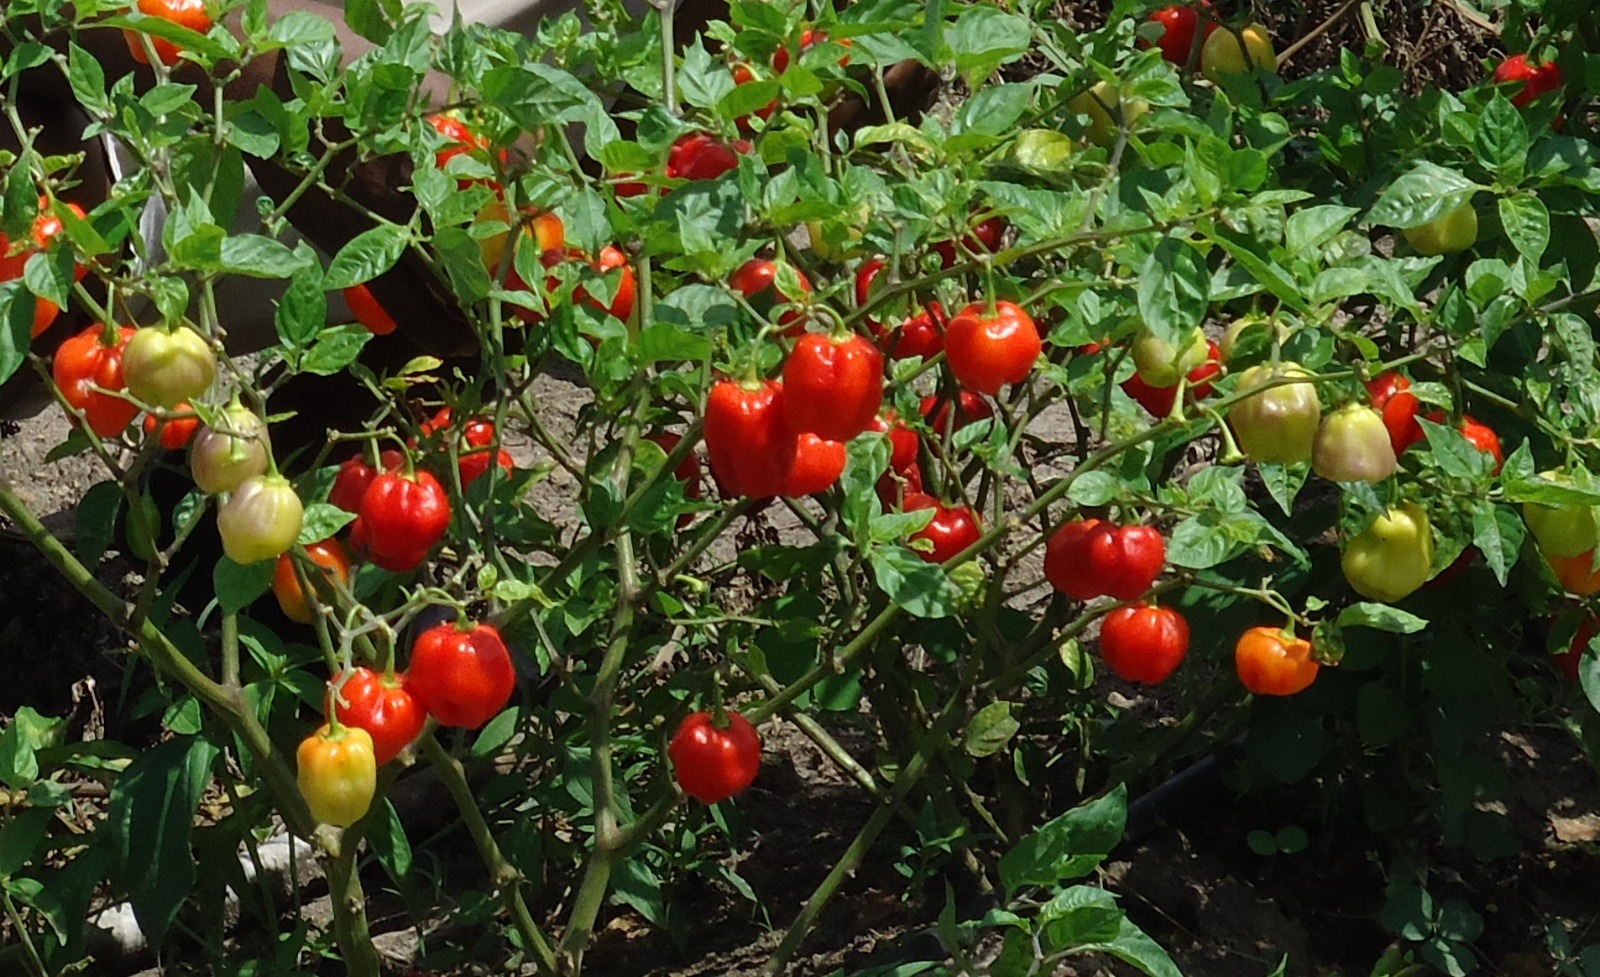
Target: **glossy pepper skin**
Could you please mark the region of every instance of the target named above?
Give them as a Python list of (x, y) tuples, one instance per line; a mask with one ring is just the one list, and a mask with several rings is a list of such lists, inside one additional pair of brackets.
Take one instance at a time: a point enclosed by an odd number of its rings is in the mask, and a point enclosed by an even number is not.
[(1522, 86), (1509, 97), (1513, 105), (1520, 108), (1542, 95), (1556, 90), (1561, 87), (1563, 80), (1561, 70), (1555, 62), (1537, 65), (1530, 62), (1526, 54), (1516, 54), (1503, 61), (1494, 72), (1493, 81), (1498, 84), (1521, 82)]
[(419, 469), (410, 478), (402, 472), (390, 471), (376, 475), (363, 495), (357, 522), (352, 528), (352, 544), (367, 553), (373, 563), (392, 572), (407, 572), (419, 566), (448, 529), (451, 517), (451, 508), (447, 492), (431, 473)]
[[(367, 489), (378, 474), (378, 470), (369, 465), (360, 453), (347, 458), (340, 466), (329, 492), (328, 503), (347, 512), (359, 514), (361, 502)], [(385, 471), (396, 471), (404, 462), (399, 450), (389, 449), (381, 453), (380, 463)]]
[(342, 295), (356, 321), (374, 335), (383, 336), (393, 333), (398, 327), (397, 323), (389, 313), (377, 300), (365, 283), (360, 283), (342, 289)]
[(935, 509), (935, 515), (928, 525), (910, 536), (912, 541), (924, 540), (932, 544), (932, 550), (915, 550), (925, 561), (941, 564), (953, 558), (978, 541), (982, 535), (982, 528), (977, 516), (970, 507), (965, 505), (947, 506), (932, 496), (919, 492), (907, 493), (902, 511), (909, 512), (927, 508)]
[(1117, 607), (1103, 619), (1099, 645), (1102, 656), (1115, 673), (1126, 681), (1153, 685), (1165, 681), (1180, 665), (1188, 650), (1190, 633), (1186, 619), (1177, 610), (1156, 606)]
[(1394, 371), (1388, 371), (1364, 382), (1372, 407), (1381, 412), (1388, 402), (1397, 394), (1409, 389), (1412, 382), (1404, 375)]
[(1198, 59), (1200, 46), (1195, 43), (1197, 32), (1202, 42), (1218, 28), (1207, 3), (1204, 12), (1191, 5), (1176, 5), (1161, 9), (1150, 15), (1149, 20), (1160, 25), (1165, 29), (1155, 44), (1161, 49), (1163, 59), (1182, 69)]
[[(1546, 504), (1525, 501), (1522, 506), (1523, 518), (1541, 550), (1547, 557), (1570, 558), (1592, 550), (1600, 539), (1592, 507), (1579, 504)], [(1560, 471), (1547, 471), (1539, 473), (1542, 479), (1563, 484), (1572, 484), (1571, 477)]]
[(376, 790), (376, 762), (372, 739), (364, 729), (341, 725), (336, 732), (327, 724), (301, 742), (297, 751), (298, 785), (312, 815), (318, 822), (347, 828), (361, 819), (368, 811)]
[(1142, 327), (1131, 342), (1131, 356), (1135, 365), (1137, 377), (1152, 388), (1175, 388), (1179, 380), (1206, 363), (1210, 351), (1209, 341), (1198, 326), (1180, 335), (1176, 342), (1169, 342), (1147, 327)]
[[(1159, 387), (1150, 385), (1136, 372), (1120, 385), (1124, 391), (1154, 417), (1164, 418), (1171, 414), (1177, 398), (1177, 385)], [(1186, 374), (1188, 401), (1198, 401), (1208, 396), (1215, 390), (1211, 380), (1221, 372), (1221, 354), (1217, 343), (1207, 340), (1207, 360)]]
[(123, 352), (123, 370), (129, 393), (142, 402), (165, 408), (172, 408), (185, 401), (199, 398), (208, 391), (215, 379), (217, 366), (215, 355), (208, 342), (192, 329), (181, 326), (169, 331), (159, 327), (146, 327), (137, 330), (129, 340)]
[(504, 709), (515, 689), (516, 672), (508, 650), (497, 630), (491, 625), (479, 623), (463, 629), (452, 623), (442, 623), (421, 633), (415, 641), (403, 686), (442, 725), (476, 729)]
[(123, 391), (126, 387), (122, 356), (135, 330), (125, 326), (115, 328), (113, 343), (105, 343), (105, 326), (94, 324), (59, 344), (52, 361), (52, 377), (68, 404), (83, 412), (90, 430), (100, 437), (114, 437), (120, 435), (139, 412), (138, 406), (107, 391)]
[(931, 250), (939, 256), (942, 269), (949, 269), (967, 257), (967, 253), (978, 254), (991, 254), (999, 252), (1008, 224), (1003, 217), (993, 216), (970, 226), (968, 234), (960, 242), (965, 252), (958, 252), (956, 242), (949, 240), (940, 241), (931, 246)]
[(199, 429), (199, 417), (194, 413), (191, 405), (185, 402), (174, 407), (172, 413), (179, 416), (163, 418), (153, 414), (146, 414), (142, 426), (146, 436), (157, 438), (162, 448), (169, 451), (178, 451), (188, 446)]
[[(291, 553), (285, 552), (279, 556), (274, 569), (272, 588), (275, 596), (286, 617), (298, 623), (309, 624), (313, 622), (313, 614), (295, 567)], [(334, 537), (305, 545), (307, 557), (321, 569), (323, 578), (336, 578), (340, 584), (347, 584), (350, 576), (350, 563), (344, 546)]]
[(202, 429), (195, 436), (190, 453), (191, 474), (197, 486), (207, 493), (216, 494), (235, 491), (248, 478), (264, 475), (269, 467), (269, 446), (266, 426), (254, 412), (240, 404), (225, 409), (216, 426)]
[(1348, 582), (1361, 595), (1377, 601), (1390, 602), (1401, 600), (1419, 588), (1427, 581), (1434, 557), (1434, 545), (1428, 516), (1416, 503), (1407, 503), (1381, 515), (1346, 544), (1341, 560), (1341, 566)]
[(793, 439), (794, 457), (784, 481), (782, 494), (787, 497), (796, 498), (823, 492), (837, 483), (847, 464), (847, 449), (843, 442), (828, 440), (811, 433), (803, 433)]
[(236, 563), (244, 565), (277, 558), (294, 544), (302, 528), (304, 512), (303, 505), (291, 483), (280, 475), (251, 476), (240, 484), (217, 511), (217, 526), (225, 554)]
[(750, 144), (741, 140), (731, 144), (711, 134), (701, 132), (687, 134), (678, 138), (670, 148), (666, 173), (669, 177), (691, 180), (712, 180), (737, 167), (739, 152), (748, 151)]
[(1108, 595), (1121, 600), (1137, 599), (1148, 591), (1163, 568), (1165, 561), (1165, 542), (1159, 531), (1152, 527), (1139, 525), (1121, 527), (1096, 519), (1069, 521), (1057, 529), (1047, 541), (1044, 569), (1047, 578), (1055, 589), (1076, 600), (1085, 601)]
[(795, 461), (794, 435), (788, 429), (782, 404), (783, 386), (779, 381), (745, 381), (723, 380), (715, 383), (710, 391), (704, 417), (704, 437), (713, 476), (727, 495), (754, 498), (769, 498), (784, 494), (786, 481)]
[(992, 314), (983, 303), (971, 303), (948, 321), (945, 337), (946, 359), (957, 381), (965, 388), (982, 394), (996, 395), (1005, 384), (1016, 384), (1028, 378), (1042, 350), (1042, 342), (1031, 316), (1016, 304), (1005, 301), (995, 302)]
[(740, 793), (752, 784), (760, 768), (761, 745), (758, 733), (749, 721), (737, 713), (729, 711), (725, 713), (726, 725), (719, 726), (711, 712), (696, 712), (685, 718), (670, 741), (668, 752), (677, 781), (686, 794), (705, 804), (714, 804)]
[(813, 290), (808, 278), (796, 269), (801, 294), (795, 295), (780, 292), (776, 284), (778, 267), (774, 260), (752, 257), (729, 276), (729, 285), (747, 300), (759, 315), (768, 316), (778, 306), (784, 304), (791, 306), (780, 313), (776, 322), (786, 327), (784, 335), (797, 336), (804, 330), (804, 312), (797, 306), (809, 297)]
[[(136, 6), (141, 13), (166, 19), (178, 25), (203, 34), (209, 32), (212, 22), (203, 0), (137, 0)], [(152, 45), (160, 61), (169, 68), (179, 64), (182, 48), (173, 42), (160, 37), (151, 37)], [(131, 56), (138, 64), (149, 64), (149, 58), (140, 33), (124, 28), (124, 36)]]
[(1267, 363), (1251, 367), (1241, 375), (1237, 390), (1243, 392), (1259, 387), (1265, 388), (1233, 404), (1229, 411), (1228, 420), (1242, 451), (1256, 462), (1290, 464), (1311, 460), (1316, 432), (1321, 422), (1321, 405), (1316, 386), (1308, 380), (1266, 387), (1282, 379), (1294, 380), (1311, 375), (1297, 364), (1284, 362), (1275, 370)]
[(1313, 469), (1318, 475), (1336, 482), (1380, 482), (1396, 472), (1397, 462), (1381, 413), (1371, 407), (1352, 403), (1327, 415), (1319, 426), (1313, 442)]
[(1296, 694), (1309, 687), (1316, 679), (1320, 666), (1311, 656), (1312, 646), (1309, 642), (1272, 627), (1255, 627), (1248, 630), (1237, 640), (1235, 651), (1236, 672), (1245, 688), (1256, 695), (1288, 696)]
[[(1383, 422), (1389, 433), (1392, 448), (1397, 456), (1425, 439), (1425, 432), (1417, 418), (1441, 425), (1449, 423), (1443, 411), (1434, 411), (1422, 415), (1420, 401), (1415, 395), (1403, 390), (1394, 393), (1386, 402), (1382, 410)], [(1494, 461), (1493, 474), (1499, 473), (1505, 459), (1500, 439), (1494, 430), (1469, 415), (1463, 415), (1457, 428), (1464, 438), (1481, 452), (1489, 455)]]
[(349, 727), (364, 730), (371, 738), (376, 764), (381, 766), (391, 761), (420, 735), (424, 727), (427, 713), (406, 688), (401, 678), (386, 677), (364, 666), (353, 670), (340, 688), (343, 704), (336, 703), (331, 683), (325, 710), (331, 718), (336, 711), (340, 722)]
[(830, 441), (846, 442), (870, 427), (882, 405), (884, 389), (883, 358), (878, 349), (865, 339), (856, 335), (834, 337), (810, 332), (798, 339), (783, 368), (783, 403), (785, 421), (794, 433), (811, 433)]
[(994, 409), (982, 396), (967, 390), (961, 390), (953, 414), (949, 400), (936, 394), (928, 394), (919, 402), (919, 414), (938, 437), (943, 438), (948, 427), (950, 434), (967, 426), (994, 417)]
[(1545, 557), (1560, 584), (1568, 591), (1579, 596), (1588, 596), (1600, 591), (1600, 571), (1593, 570), (1595, 554), (1592, 549), (1571, 557), (1559, 557), (1547, 554)]

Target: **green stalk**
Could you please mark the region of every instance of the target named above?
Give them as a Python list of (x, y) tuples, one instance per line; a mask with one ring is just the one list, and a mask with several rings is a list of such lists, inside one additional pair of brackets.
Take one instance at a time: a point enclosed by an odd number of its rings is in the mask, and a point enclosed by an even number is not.
[(360, 833), (352, 829), (341, 838), (337, 851), (323, 860), (329, 884), (329, 895), (333, 917), (333, 926), (348, 977), (379, 977), (381, 968), (372, 940), (365, 908), (366, 900), (359, 873), (355, 868), (355, 856), (359, 847)]
[(31, 966), (30, 971), (43, 977), (48, 977), (49, 972), (46, 968), (23, 920), (8, 891), (4, 886), (0, 886), (0, 897), (7, 915), (21, 942), (20, 948), (24, 957)]
[(316, 825), (301, 795), (293, 773), (249, 707), (240, 690), (229, 690), (206, 675), (148, 620), (129, 621), (127, 605), (103, 585), (64, 545), (45, 528), (5, 481), (0, 481), (0, 509), (11, 519), (17, 530), (34, 545), (50, 564), (113, 623), (130, 632), (156, 668), (173, 677), (212, 710), (248, 748), (261, 767), (280, 813), (292, 831), (304, 838), (310, 838)]
[(956, 721), (962, 714), (968, 683), (964, 679), (932, 727), (926, 731), (916, 752), (896, 780), (888, 797), (880, 803), (844, 854), (802, 908), (764, 969), (765, 974), (774, 975), (783, 973), (819, 914), (844, 881), (853, 874), (876, 839), (927, 767), (940, 742), (949, 735)]
[(623, 851), (615, 794), (610, 723), (615, 690), (629, 643), (627, 633), (633, 619), (633, 605), (638, 593), (637, 569), (634, 561), (631, 535), (625, 532), (616, 540), (619, 580), (618, 612), (612, 627), (612, 637), (598, 671), (588, 705), (593, 791), (595, 803), (594, 850), (589, 857), (558, 952), (568, 974), (581, 974), (584, 951), (608, 891), (611, 874)]
[(422, 753), (440, 776), (463, 818), (466, 827), (492, 877), (526, 949), (531, 953), (539, 974), (553, 975), (558, 972), (555, 955), (549, 943), (533, 918), (522, 892), (523, 876), (504, 856), (498, 847), (468, 783), (461, 763), (444, 750), (430, 731), (419, 740)]

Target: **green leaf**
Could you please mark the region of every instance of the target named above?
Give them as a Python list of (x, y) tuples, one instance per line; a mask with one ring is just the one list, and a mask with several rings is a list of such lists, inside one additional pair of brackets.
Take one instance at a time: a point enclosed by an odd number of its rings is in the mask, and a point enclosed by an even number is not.
[(1510, 568), (1516, 561), (1526, 534), (1526, 526), (1517, 513), (1505, 507), (1495, 505), (1487, 499), (1479, 499), (1472, 512), (1474, 544), (1483, 554), (1486, 562), (1501, 585), (1506, 585)]
[(1503, 183), (1514, 185), (1521, 181), (1527, 159), (1530, 141), (1527, 125), (1520, 112), (1502, 93), (1496, 92), (1480, 119), (1474, 135), (1478, 155)]
[(1359, 211), (1355, 208), (1330, 204), (1308, 207), (1297, 211), (1288, 218), (1285, 230), (1285, 244), (1289, 253), (1296, 256), (1309, 257), (1339, 233)]
[(1149, 977), (1183, 977), (1181, 972), (1164, 949), (1132, 922), (1124, 917), (1120, 922), (1118, 936), (1109, 943), (1084, 945), (1083, 952), (1098, 952), (1111, 955), (1134, 967)]
[(942, 568), (926, 561), (912, 551), (900, 546), (886, 546), (874, 550), (870, 556), (875, 582), (893, 603), (915, 617), (938, 618), (949, 616), (959, 593)]
[(353, 514), (327, 503), (317, 502), (306, 505), (301, 529), (297, 542), (302, 545), (308, 545), (331, 537), (356, 518)]
[(96, 113), (110, 112), (110, 103), (106, 93), (104, 72), (99, 63), (89, 52), (74, 42), (69, 41), (68, 58), (68, 79), (74, 95), (85, 107)]
[(1333, 739), (1318, 719), (1309, 715), (1294, 702), (1275, 700), (1264, 701), (1258, 698), (1246, 742), (1246, 753), (1250, 760), (1282, 783), (1294, 785), (1310, 774), (1333, 746)]
[(1127, 788), (1120, 784), (1111, 793), (1080, 806), (1052, 820), (1024, 838), (1000, 859), (1000, 875), (1008, 894), (1015, 895), (1020, 888), (1032, 885), (1053, 885), (1089, 874), (1106, 858), (1122, 838), (1127, 814)]
[(485, 269), (479, 244), (461, 228), (448, 227), (440, 229), (434, 236), (433, 245), (438, 253), (446, 273), (460, 301), (467, 304), (478, 302), (488, 295), (491, 283), (489, 272)]
[(1436, 932), (1442, 937), (1452, 940), (1467, 942), (1475, 941), (1483, 932), (1484, 926), (1482, 917), (1463, 900), (1453, 897), (1446, 900), (1439, 910)]
[(1550, 236), (1550, 215), (1543, 202), (1533, 193), (1520, 193), (1515, 195), (1500, 198), (1498, 206), (1502, 224), (1511, 243), (1526, 261), (1537, 264), (1543, 256), (1549, 244)]
[(301, 364), (301, 369), (305, 372), (326, 376), (335, 375), (356, 360), (365, 344), (373, 338), (373, 334), (360, 325), (351, 324), (322, 330), (315, 345), (309, 350)]
[(1088, 471), (1076, 478), (1069, 487), (1067, 493), (1069, 499), (1078, 505), (1090, 507), (1105, 505), (1117, 497), (1122, 492), (1122, 483), (1112, 474), (1102, 471)]
[(307, 256), (296, 252), (274, 239), (259, 235), (247, 234), (227, 237), (221, 242), (218, 262), (213, 270), (249, 277), (270, 279), (287, 278), (306, 266)]
[(476, 759), (488, 759), (508, 744), (516, 731), (521, 711), (516, 707), (511, 707), (502, 711), (487, 723), (478, 734), (470, 749), (470, 755)]
[(1367, 602), (1360, 602), (1349, 606), (1342, 610), (1338, 618), (1339, 627), (1365, 627), (1378, 630), (1404, 634), (1414, 633), (1424, 630), (1428, 624), (1426, 620), (1386, 604)]
[(85, 493), (77, 508), (75, 519), (76, 539), (75, 547), (81, 561), (91, 567), (101, 561), (115, 534), (116, 522), (124, 503), (124, 497), (118, 483), (109, 480), (96, 483)]
[(305, 11), (290, 10), (272, 22), (265, 41), (258, 46), (258, 51), (263, 52), (312, 44), (327, 43), (335, 40), (336, 34), (332, 23), (322, 16)]
[(380, 806), (366, 821), (366, 840), (380, 864), (397, 884), (405, 884), (410, 875), (413, 862), (412, 849), (403, 825), (389, 799), (384, 797)]
[(1289, 465), (1263, 463), (1258, 466), (1259, 473), (1268, 492), (1285, 516), (1293, 514), (1294, 500), (1309, 477), (1311, 467), (1309, 463), (1300, 463)]
[(49, 61), (54, 52), (45, 44), (35, 41), (25, 41), (16, 45), (4, 62), (3, 70), (0, 70), (0, 79), (4, 79), (44, 64)]
[(1218, 531), (1220, 520), (1212, 513), (1203, 513), (1186, 519), (1173, 528), (1167, 543), (1167, 559), (1175, 566), (1193, 569), (1204, 569), (1218, 565), (1230, 558), (1235, 549), (1235, 542), (1225, 533)]
[(1285, 854), (1295, 854), (1305, 850), (1309, 843), (1309, 837), (1304, 828), (1296, 825), (1291, 825), (1280, 830), (1275, 838), (1279, 851)]
[(278, 303), (274, 319), (277, 331), (285, 346), (292, 350), (303, 350), (327, 324), (327, 295), (322, 277), (309, 267), (306, 271), (293, 277)]
[(1425, 434), (1429, 452), (1442, 470), (1450, 475), (1461, 478), (1475, 478), (1490, 468), (1490, 458), (1479, 450), (1456, 428), (1431, 421), (1425, 418), (1417, 418), (1418, 422)]
[(360, 36), (378, 45), (385, 44), (393, 33), (394, 26), (400, 22), (403, 13), (401, 0), (345, 0), (344, 7), (345, 23)]
[(1421, 226), (1456, 209), (1468, 201), (1475, 191), (1486, 188), (1469, 180), (1456, 171), (1428, 162), (1421, 162), (1413, 169), (1395, 180), (1383, 193), (1368, 215), (1369, 223), (1403, 229)]
[(34, 808), (21, 811), (0, 827), (0, 882), (14, 874), (42, 851), (41, 844), (54, 817), (54, 812), (47, 808)]
[(191, 735), (199, 733), (203, 727), (203, 715), (200, 701), (193, 696), (185, 696), (168, 707), (162, 718), (162, 726), (169, 731), (181, 735)]
[(1210, 282), (1207, 267), (1194, 249), (1177, 238), (1165, 238), (1154, 249), (1139, 271), (1137, 301), (1141, 318), (1157, 337), (1174, 344), (1185, 334), (1200, 325), (1209, 307)]
[(31, 330), (36, 299), (23, 287), (21, 282), (13, 281), (0, 286), (0, 383), (4, 383), (25, 363), (31, 340)]
[(1434, 899), (1424, 888), (1415, 883), (1392, 883), (1384, 896), (1384, 907), (1378, 914), (1378, 920), (1388, 931), (1404, 940), (1423, 940), (1434, 930)]
[(159, 744), (137, 757), (111, 788), (107, 821), (118, 865), (118, 875), (129, 896), (142, 931), (152, 946), (160, 946), (178, 909), (189, 894), (196, 877), (196, 863), (189, 844), (195, 812), (210, 781), (210, 766), (220, 751), (207, 740), (187, 736)]
[[(952, 59), (958, 71), (974, 89), (1000, 65), (1019, 58), (1030, 48), (1033, 27), (1028, 19), (987, 6), (972, 5), (965, 8), (953, 24), (943, 23), (943, 41), (949, 52), (939, 52), (941, 60)], [(926, 21), (931, 24), (935, 17), (930, 10)]]
[(618, 900), (634, 909), (652, 923), (664, 929), (668, 928), (669, 921), (667, 904), (660, 880), (639, 853), (621, 862), (617, 868), (615, 894)]
[(183, 52), (190, 52), (214, 61), (226, 58), (234, 52), (230, 47), (211, 37), (193, 30), (165, 17), (144, 14), (134, 10), (124, 15), (112, 16), (99, 21), (99, 25), (110, 28), (122, 28), (170, 41)]
[(1003, 700), (990, 703), (978, 711), (969, 722), (963, 738), (963, 746), (970, 755), (977, 757), (989, 757), (1003, 750), (1021, 728), (1019, 721), (1013, 716), (1014, 704)]
[(74, 273), (74, 257), (69, 248), (58, 248), (48, 253), (35, 253), (27, 259), (24, 271), (24, 282), (34, 295), (53, 301), (59, 308), (69, 305)]
[(1290, 308), (1303, 313), (1310, 310), (1299, 286), (1288, 272), (1269, 256), (1259, 253), (1260, 243), (1247, 235), (1218, 224), (1208, 229), (1212, 240), (1224, 249), (1253, 277), (1277, 298)]
[(22, 790), (31, 786), (38, 778), (40, 770), (36, 755), (39, 751), (59, 744), (67, 721), (44, 716), (29, 706), (21, 706), (0, 734), (0, 781), (15, 789)]
[(265, 560), (246, 565), (237, 564), (226, 556), (222, 556), (213, 573), (213, 584), (219, 603), (225, 611), (238, 611), (244, 609), (264, 594), (270, 587), (275, 566), (275, 560)]
[(1592, 650), (1588, 650), (1581, 656), (1579, 666), (1579, 681), (1582, 689), (1593, 709), (1600, 713), (1600, 656)]
[(359, 234), (342, 247), (330, 263), (327, 270), (323, 287), (327, 290), (341, 289), (371, 281), (394, 267), (410, 242), (410, 233), (406, 227), (392, 224), (381, 224)]
[(1356, 720), (1358, 733), (1364, 746), (1381, 746), (1397, 741), (1409, 727), (1411, 712), (1399, 694), (1388, 686), (1375, 682), (1363, 684), (1357, 698)]
[(1041, 937), (1041, 948), (1052, 951), (1071, 950), (1088, 945), (1112, 941), (1116, 938), (1125, 915), (1112, 894), (1094, 886), (1076, 885), (1061, 891), (1039, 909), (1037, 929)]

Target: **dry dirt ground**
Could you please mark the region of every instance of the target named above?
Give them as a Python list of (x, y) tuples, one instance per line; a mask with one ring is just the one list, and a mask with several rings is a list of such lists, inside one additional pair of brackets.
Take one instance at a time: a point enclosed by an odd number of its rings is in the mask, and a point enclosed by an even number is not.
[[(1328, 833), (1297, 856), (1261, 857), (1243, 843), (1248, 830), (1274, 821), (1279, 798), (1266, 793), (1240, 806), (1221, 778), (1199, 782), (1174, 816), (1117, 852), (1104, 877), (1135, 919), (1172, 953), (1188, 977), (1263, 977), (1290, 954), (1289, 974), (1367, 974), (1392, 938), (1376, 921), (1383, 899), (1383, 866), (1395, 853), (1358, 832)], [(871, 808), (806, 738), (781, 721), (763, 730), (768, 748), (762, 775), (740, 805), (745, 823), (736, 864), (771, 914), (767, 919), (728, 889), (678, 893), (691, 925), (681, 950), (632, 911), (615, 910), (597, 938), (590, 971), (610, 977), (686, 977), (756, 974), (795, 909), (848, 844)], [(1413, 842), (1414, 854), (1433, 864), (1441, 893), (1458, 895), (1487, 916), (1478, 947), (1486, 973), (1522, 977), (1552, 973), (1543, 946), (1543, 925), (1564, 921), (1576, 931), (1575, 944), (1600, 941), (1600, 899), (1593, 880), (1600, 843), (1600, 785), (1594, 771), (1559, 730), (1502, 733), (1499, 746), (1511, 781), (1509, 809), (1523, 851), (1486, 864), (1441, 848), (1424, 834)], [(73, 719), (75, 729), (133, 742), (159, 734), (153, 718), (128, 719), (125, 640), (53, 575), (26, 543), (0, 538), (0, 644), (16, 663), (0, 692), (0, 716), (24, 704)], [(938, 954), (925, 930), (942, 904), (941, 892), (907, 903), (893, 863), (906, 838), (892, 829), (826, 912), (792, 973), (810, 975)], [(1372, 21), (1414, 91), (1433, 84), (1459, 88), (1477, 79), (1498, 46), (1468, 8), (1451, 0), (1423, 3), (1377, 0)], [(65, 436), (65, 424), (48, 409), (0, 438), (0, 473), (55, 530), (71, 533), (73, 504), (99, 475), (85, 458), (45, 464), (45, 453)], [(1258, 9), (1278, 37), (1304, 37), (1344, 11), (1294, 54), (1283, 72), (1291, 78), (1332, 62), (1341, 46), (1363, 46), (1372, 36), (1346, 2), (1313, 0)], [(536, 393), (571, 417), (585, 395), (565, 379), (547, 378)], [(537, 491), (550, 512), (571, 511), (574, 484), (559, 468)], [(1057, 12), (1070, 23), (1097, 24), (1109, 5), (1071, 0)], [(865, 762), (872, 760), (867, 730), (845, 723), (832, 731)], [(1093, 957), (1061, 972), (1081, 975), (1130, 973), (1125, 967)], [(1161, 705), (1108, 682), (1105, 694), (1158, 713)], [(485, 967), (455, 959), (439, 972), (480, 973)], [(134, 960), (95, 972), (132, 974), (150, 963)], [(525, 443), (515, 449), (522, 463), (539, 460)], [(399, 913), (388, 924), (403, 937), (409, 925)], [(122, 570), (111, 560), (102, 575), (114, 583)]]

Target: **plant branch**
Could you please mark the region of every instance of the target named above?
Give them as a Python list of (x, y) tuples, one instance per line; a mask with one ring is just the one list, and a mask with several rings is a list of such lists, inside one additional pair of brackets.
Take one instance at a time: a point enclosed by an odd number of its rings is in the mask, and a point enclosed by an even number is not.
[(522, 892), (523, 875), (508, 862), (499, 848), (478, 805), (460, 762), (445, 751), (431, 730), (420, 739), (421, 752), (440, 776), (463, 818), (467, 829), (487, 867), (526, 949), (532, 952), (539, 973), (552, 976), (557, 973), (556, 957), (549, 943), (533, 918)]

